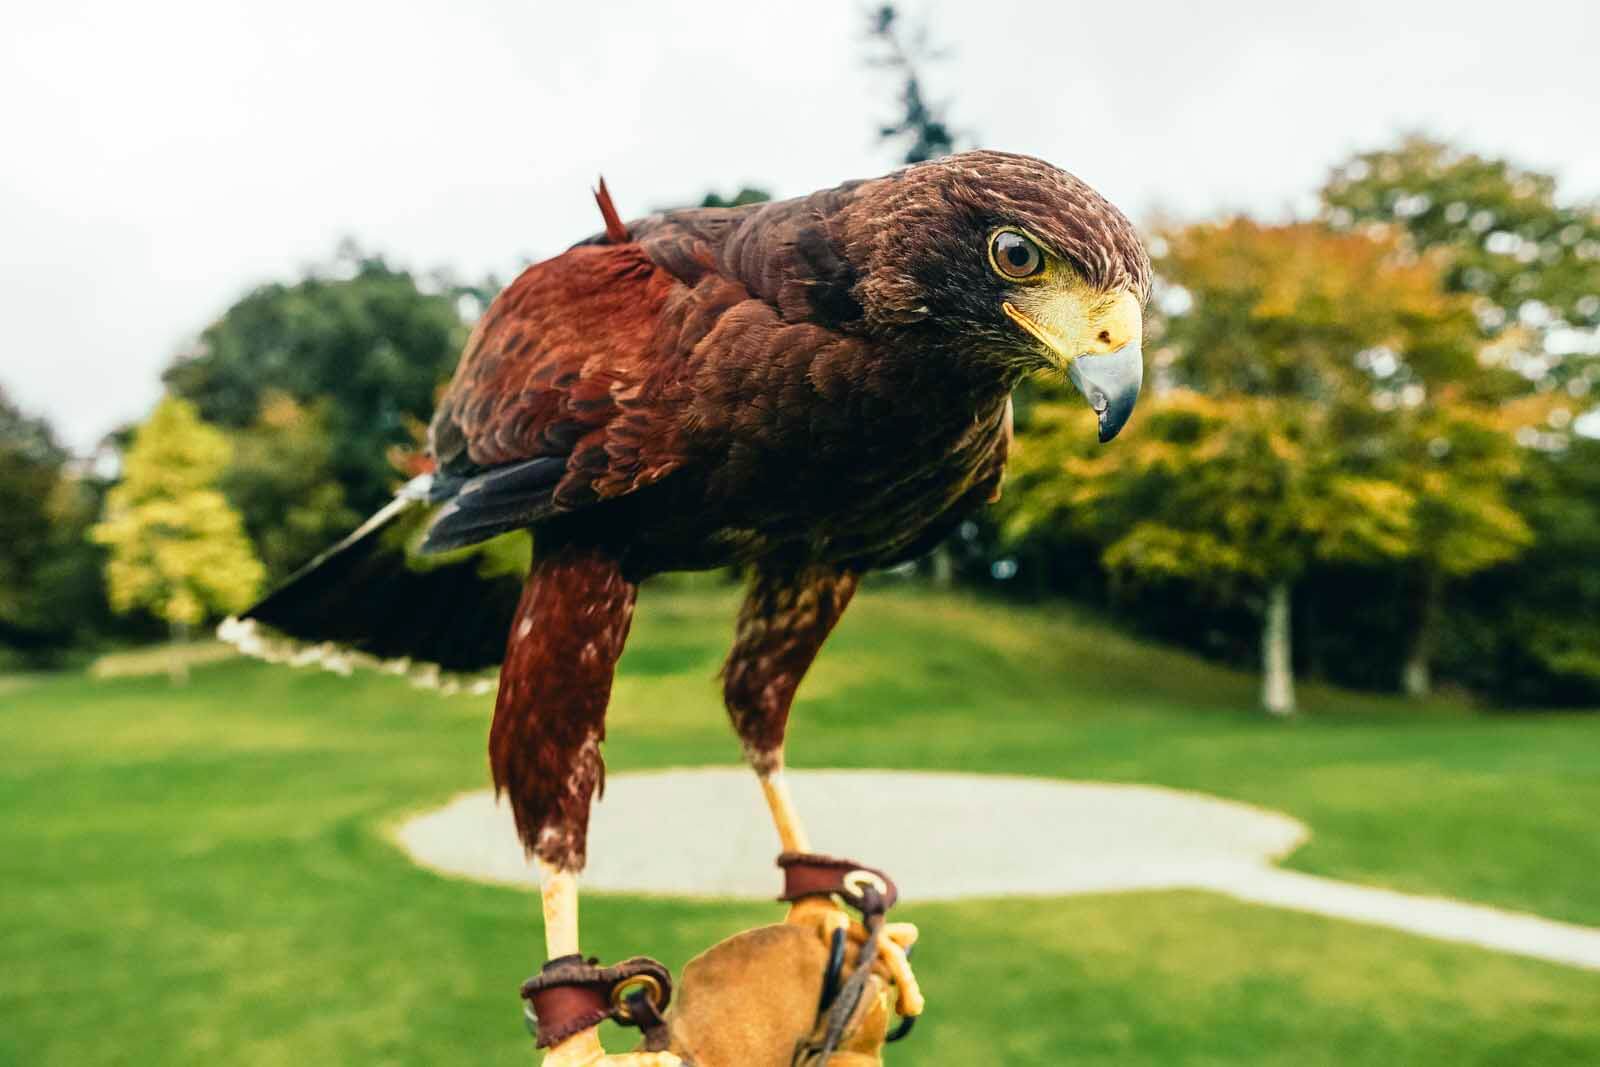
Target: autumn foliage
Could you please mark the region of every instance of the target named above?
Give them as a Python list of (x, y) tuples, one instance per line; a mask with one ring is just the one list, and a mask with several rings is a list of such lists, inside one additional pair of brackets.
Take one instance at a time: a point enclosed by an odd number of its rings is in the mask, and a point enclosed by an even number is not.
[(1291, 711), (1289, 611), (1296, 581), (1318, 563), (1386, 564), (1421, 597), (1414, 641), (1425, 672), (1431, 617), (1442, 583), (1515, 556), (1529, 541), (1528, 529), (1505, 500), (1521, 452), (1501, 426), (1500, 405), (1510, 386), (1478, 359), (1480, 340), (1466, 301), (1442, 286), (1442, 257), (1417, 255), (1392, 228), (1340, 233), (1318, 222), (1271, 225), (1238, 219), (1172, 229), (1159, 236), (1159, 268), (1166, 281), (1154, 389), (1129, 434), (1112, 449), (1087, 448), (1079, 414), (1063, 398), (1049, 397), (1035, 408), (1020, 438), (1005, 531), (1019, 541), (1050, 525), (1066, 524), (1101, 546), (1103, 565), (1127, 582), (1181, 580), (1254, 604), (1263, 621), (1264, 702), (1275, 712)]
[(93, 528), (92, 537), (111, 549), (106, 573), (111, 604), (119, 611), (146, 610), (168, 623), (178, 635), (218, 612), (243, 609), (257, 593), (264, 575), (238, 516), (214, 485), (231, 458), (231, 444), (219, 430), (202, 423), (190, 402), (168, 396), (138, 430), (123, 460), (122, 480), (108, 493), (103, 521)]

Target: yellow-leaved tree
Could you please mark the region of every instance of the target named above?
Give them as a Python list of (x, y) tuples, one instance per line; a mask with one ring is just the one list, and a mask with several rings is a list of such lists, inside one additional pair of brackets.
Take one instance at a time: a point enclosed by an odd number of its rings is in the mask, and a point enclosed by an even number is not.
[(1022, 420), (1007, 507), (1007, 533), (1019, 540), (1051, 527), (1073, 528), (1101, 546), (1104, 566), (1127, 579), (1213, 585), (1256, 607), (1261, 625), (1262, 703), (1273, 714), (1294, 710), (1290, 622), (1295, 585), (1311, 566), (1325, 561), (1385, 566), (1412, 579), (1421, 592), (1406, 682), (1413, 691), (1424, 690), (1440, 585), (1515, 555), (1527, 542), (1526, 528), (1505, 500), (1518, 452), (1510, 437), (1495, 430), (1497, 388), (1477, 357), (1477, 339), (1465, 301), (1443, 291), (1437, 262), (1418, 256), (1391, 230), (1339, 234), (1319, 224), (1266, 225), (1240, 219), (1171, 230), (1162, 237), (1158, 264), (1169, 288), (1152, 392), (1126, 433), (1110, 449), (1094, 449), (1077, 441), (1079, 413), (1047, 396)]
[[(110, 548), (106, 581), (112, 606), (121, 613), (144, 609), (167, 622), (176, 641), (214, 613), (239, 610), (248, 605), (259, 589), (264, 572), (246, 536), (240, 518), (215, 485), (229, 461), (232, 447), (222, 433), (202, 421), (191, 403), (169, 395), (137, 430), (123, 461), (122, 479), (109, 492), (102, 521), (92, 529), (92, 538)], [(173, 657), (174, 681), (184, 678), (181, 658)]]
[(1413, 495), (1393, 480), (1370, 471), (1333, 446), (1342, 432), (1335, 414), (1316, 404), (1290, 398), (1237, 395), (1212, 397), (1182, 387), (1159, 393), (1145, 402), (1137, 431), (1110, 448), (1092, 449), (1073, 436), (1086, 432), (1081, 405), (1051, 399), (1035, 405), (1014, 462), (1006, 527), (1012, 538), (1024, 538), (1039, 526), (1068, 525), (1102, 545), (1102, 562), (1111, 573), (1136, 581), (1173, 580), (1195, 584), (1256, 605), (1261, 624), (1262, 706), (1282, 716), (1295, 710), (1289, 627), (1294, 584), (1314, 560), (1398, 560), (1410, 551), (1415, 535)]

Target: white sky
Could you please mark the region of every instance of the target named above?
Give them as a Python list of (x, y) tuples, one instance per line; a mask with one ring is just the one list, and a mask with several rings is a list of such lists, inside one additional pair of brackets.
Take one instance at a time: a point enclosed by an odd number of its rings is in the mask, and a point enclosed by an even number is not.
[[(446, 265), (469, 277), (549, 254), (599, 227), (588, 189), (603, 171), (625, 216), (751, 182), (786, 196), (885, 170), (894, 160), (873, 138), (875, 119), (892, 116), (888, 77), (860, 67), (862, 2), (558, 3), (468, 0), (429, 4), (356, 0), (45, 0), (7, 4), (0, 41), (0, 380), (26, 409), (47, 414), (76, 449), (151, 406), (170, 355), (251, 285), (326, 258), (346, 234), (417, 270)], [(1187, 217), (1232, 208), (1275, 214), (1304, 203), (1334, 161), (1421, 127), (1559, 174), (1568, 195), (1600, 196), (1600, 6), (1586, 0), (1163, 3), (946, 1), (932, 5), (934, 36), (954, 53), (928, 79), (983, 145), (1038, 154), (1080, 175), (1137, 218), (1158, 210)]]

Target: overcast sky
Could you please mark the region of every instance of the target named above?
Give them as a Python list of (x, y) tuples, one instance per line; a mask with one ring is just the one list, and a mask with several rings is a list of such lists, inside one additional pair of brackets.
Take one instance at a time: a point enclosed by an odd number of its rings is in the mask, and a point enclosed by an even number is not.
[[(53, 1), (7, 6), (0, 64), (0, 381), (26, 409), (50, 416), (71, 446), (85, 450), (105, 431), (148, 410), (170, 356), (248, 287), (326, 258), (346, 234), (418, 270), (447, 265), (470, 277), (552, 253), (599, 227), (588, 188), (603, 171), (625, 216), (749, 182), (787, 196), (888, 169), (893, 157), (873, 140), (874, 119), (892, 114), (886, 77), (860, 67), (862, 3), (642, 2), (227, 0)], [(1077, 173), (1131, 213), (1193, 216), (1234, 208), (1276, 215), (1303, 205), (1332, 162), (1418, 127), (1558, 173), (1569, 195), (1600, 196), (1600, 18), (1592, 1), (1461, 2), (1062, 3), (942, 0), (927, 8), (951, 59), (928, 72), (934, 95), (953, 101), (952, 120), (986, 146), (1036, 154)]]

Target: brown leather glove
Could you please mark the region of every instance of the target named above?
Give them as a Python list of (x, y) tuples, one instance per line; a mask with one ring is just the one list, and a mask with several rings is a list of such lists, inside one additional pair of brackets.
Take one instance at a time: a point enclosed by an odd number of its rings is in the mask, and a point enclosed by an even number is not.
[[(670, 1026), (670, 1050), (697, 1067), (824, 1067), (817, 1054), (822, 1045), (824, 1021), (819, 1019), (819, 1005), (830, 952), (813, 929), (790, 922), (752, 929), (722, 941), (686, 964), (666, 1016)], [(882, 1051), (895, 1000), (894, 990), (875, 967), (826, 1067), (882, 1067)], [(845, 977), (853, 973), (857, 950), (853, 944), (846, 951)]]

